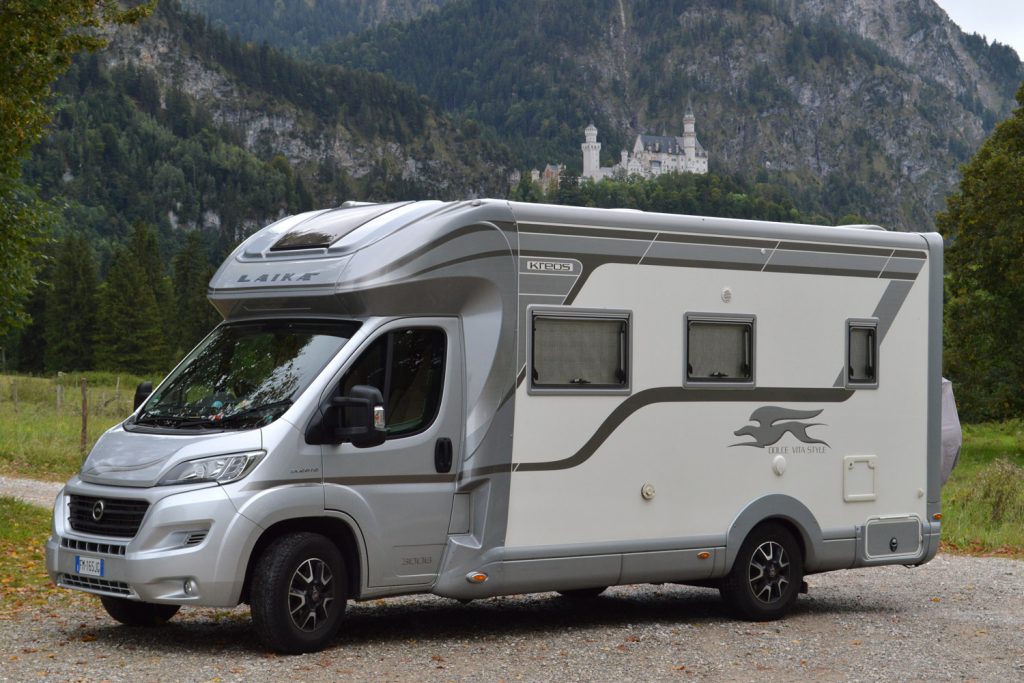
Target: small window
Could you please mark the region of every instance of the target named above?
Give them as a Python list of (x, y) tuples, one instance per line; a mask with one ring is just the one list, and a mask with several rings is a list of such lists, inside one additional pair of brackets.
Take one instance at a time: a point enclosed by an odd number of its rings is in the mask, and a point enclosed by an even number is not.
[(629, 392), (629, 320), (628, 313), (610, 315), (605, 313), (572, 313), (532, 311), (531, 369), (531, 389), (559, 391)]
[(347, 395), (355, 385), (370, 385), (380, 390), (385, 402), (386, 429), (388, 437), (407, 436), (426, 429), (433, 421), (439, 410), (444, 379), (446, 342), (445, 332), (438, 329), (403, 329), (386, 333), (373, 342), (352, 365), (341, 382), (340, 395)]
[(687, 316), (686, 325), (686, 384), (737, 384), (754, 385), (754, 321), (752, 317), (743, 319)]
[(877, 323), (873, 321), (849, 321), (847, 339), (847, 384), (852, 387), (863, 388), (874, 388), (878, 386), (878, 354)]

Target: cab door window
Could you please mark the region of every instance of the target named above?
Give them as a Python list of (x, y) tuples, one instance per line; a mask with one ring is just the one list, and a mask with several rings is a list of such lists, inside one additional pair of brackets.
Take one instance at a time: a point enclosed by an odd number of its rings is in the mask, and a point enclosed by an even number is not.
[(411, 328), (391, 331), (376, 339), (360, 356), (342, 379), (340, 393), (346, 396), (355, 385), (370, 385), (380, 390), (385, 404), (386, 433), (390, 437), (406, 436), (422, 431), (431, 425), (439, 410), (444, 381), (446, 336), (442, 330), (430, 328)]

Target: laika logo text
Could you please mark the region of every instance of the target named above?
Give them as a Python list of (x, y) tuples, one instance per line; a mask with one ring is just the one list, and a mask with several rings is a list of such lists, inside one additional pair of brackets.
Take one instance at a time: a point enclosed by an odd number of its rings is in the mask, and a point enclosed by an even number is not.
[[(755, 440), (737, 443), (730, 446), (750, 446), (760, 448), (768, 448), (777, 443), (788, 433), (804, 444), (813, 445), (809, 448), (796, 447), (793, 452), (824, 452), (824, 448), (812, 446), (818, 444), (829, 447), (825, 441), (811, 437), (807, 432), (808, 428), (818, 426), (828, 426), (823, 423), (810, 423), (797, 421), (811, 419), (821, 414), (822, 409), (811, 411), (794, 410), (773, 406), (763, 406), (752, 413), (749, 420), (758, 424), (745, 426), (733, 432), (737, 436), (749, 436)], [(774, 452), (778, 449), (768, 449)]]
[(317, 272), (307, 272), (305, 273), (263, 273), (251, 279), (248, 274), (243, 274), (238, 278), (237, 282), (294, 282), (309, 281), (321, 273)]

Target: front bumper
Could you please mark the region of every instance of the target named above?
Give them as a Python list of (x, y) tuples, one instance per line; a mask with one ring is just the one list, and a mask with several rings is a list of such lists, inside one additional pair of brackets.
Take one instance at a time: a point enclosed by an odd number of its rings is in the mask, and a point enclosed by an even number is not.
[[(59, 586), (146, 602), (231, 607), (238, 604), (244, 582), (248, 552), (259, 528), (240, 514), (222, 488), (216, 484), (185, 487), (158, 487), (142, 489), (87, 484), (75, 478), (59, 494), (55, 505), (52, 533), (46, 544), (46, 566), (51, 579)], [(113, 500), (145, 500), (149, 505), (137, 533), (131, 539), (85, 533), (72, 529), (69, 520), (69, 502), (71, 494)]]

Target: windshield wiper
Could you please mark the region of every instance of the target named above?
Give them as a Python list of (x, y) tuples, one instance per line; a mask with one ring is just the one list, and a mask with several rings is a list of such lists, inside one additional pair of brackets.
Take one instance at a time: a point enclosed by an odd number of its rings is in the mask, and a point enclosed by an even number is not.
[(217, 423), (208, 418), (199, 418), (188, 416), (159, 416), (147, 414), (135, 420), (135, 424), (151, 425), (175, 428), (189, 428), (199, 426), (217, 427)]

